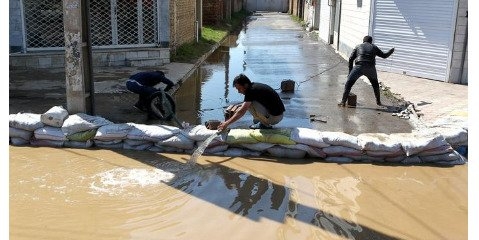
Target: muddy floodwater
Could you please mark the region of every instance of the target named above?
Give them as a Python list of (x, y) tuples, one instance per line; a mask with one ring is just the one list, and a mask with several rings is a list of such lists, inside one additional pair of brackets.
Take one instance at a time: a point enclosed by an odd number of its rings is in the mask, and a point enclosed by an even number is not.
[(190, 156), (179, 154), (161, 154), (147, 151), (32, 147), (21, 147), (9, 146), (9, 171), (10, 239), (236, 239), (467, 239), (468, 194), (467, 189), (467, 165), (448, 167), (363, 164), (339, 164), (301, 160), (201, 156), (195, 166), (186, 164)]

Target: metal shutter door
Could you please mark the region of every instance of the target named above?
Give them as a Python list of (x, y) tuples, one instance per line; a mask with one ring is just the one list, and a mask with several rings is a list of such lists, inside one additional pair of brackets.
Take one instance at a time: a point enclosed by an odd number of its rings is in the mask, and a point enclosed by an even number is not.
[(375, 0), (372, 29), (373, 41), (381, 50), (386, 51), (395, 46), (395, 53), (387, 59), (377, 58), (377, 68), (384, 71), (400, 73), (414, 76), (427, 78), (436, 80), (445, 81), (448, 73), (454, 31), (453, 27), (456, 7), (455, 0)]

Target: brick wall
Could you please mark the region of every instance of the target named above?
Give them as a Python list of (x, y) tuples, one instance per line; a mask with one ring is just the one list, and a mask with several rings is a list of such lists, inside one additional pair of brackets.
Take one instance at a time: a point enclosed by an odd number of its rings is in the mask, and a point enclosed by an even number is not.
[(216, 24), (223, 19), (224, 14), (223, 3), (224, 0), (204, 0), (203, 3), (203, 24), (212, 25)]
[(196, 0), (171, 0), (170, 3), (170, 49), (174, 50), (183, 44), (191, 42), (196, 39), (196, 29), (195, 25), (196, 19)]

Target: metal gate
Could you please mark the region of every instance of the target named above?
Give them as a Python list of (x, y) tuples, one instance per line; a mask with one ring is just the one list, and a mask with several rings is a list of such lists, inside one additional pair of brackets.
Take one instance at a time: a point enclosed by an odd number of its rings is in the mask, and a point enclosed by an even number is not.
[[(157, 0), (90, 0), (90, 19), (92, 39), (93, 46), (100, 47), (112, 47), (155, 46), (158, 38), (158, 25)], [(22, 0), (25, 35), (25, 46), (27, 50), (38, 50), (61, 49), (64, 45), (63, 16), (63, 11), (62, 0)]]
[(392, 47), (395, 47), (396, 52), (387, 59), (378, 59), (377, 62), (378, 69), (414, 76), (422, 77), (437, 80), (445, 81), (449, 72), (454, 32), (454, 24), (457, 8), (455, 0), (375, 0), (372, 30), (374, 41), (377, 45), (387, 50)]

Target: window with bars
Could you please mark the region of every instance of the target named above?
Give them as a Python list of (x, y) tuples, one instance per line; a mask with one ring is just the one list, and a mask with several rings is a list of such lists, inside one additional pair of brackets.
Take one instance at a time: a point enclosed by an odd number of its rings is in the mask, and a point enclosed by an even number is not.
[[(155, 45), (158, 34), (158, 23), (157, 0), (90, 0), (90, 24), (92, 43), (93, 46), (149, 46)], [(64, 47), (63, 14), (62, 0), (23, 0), (23, 6), (27, 49), (56, 48)]]

